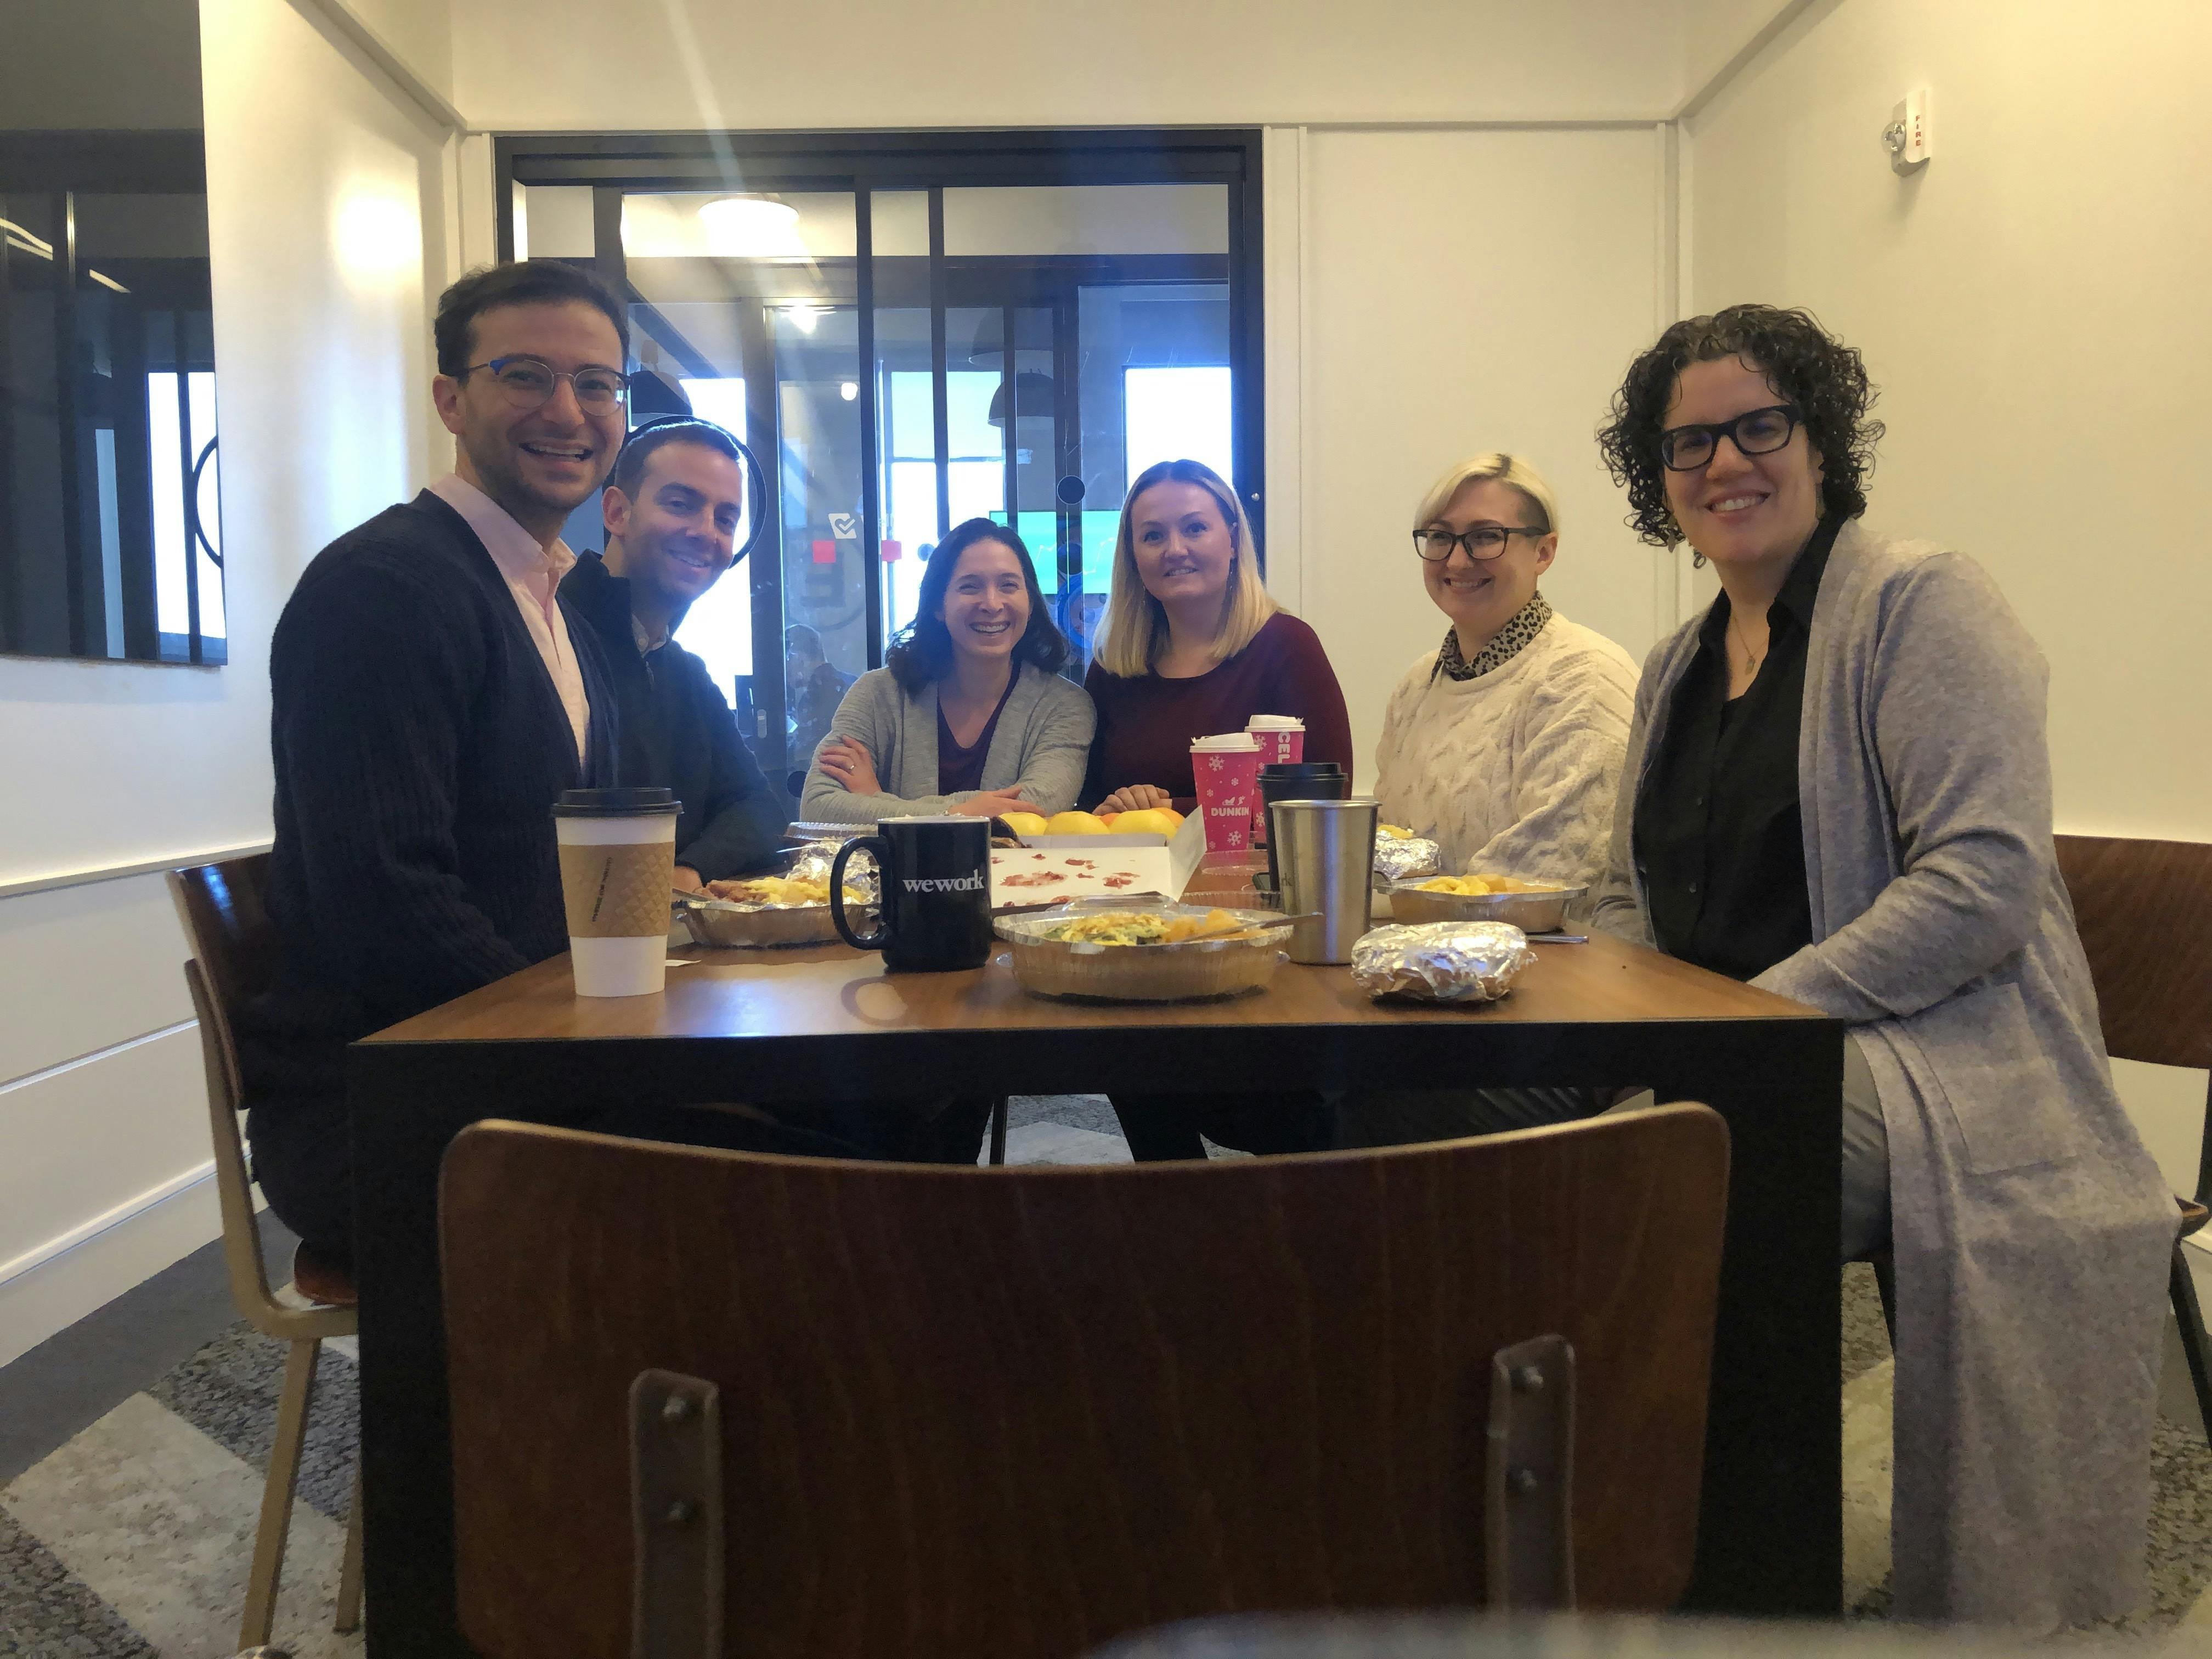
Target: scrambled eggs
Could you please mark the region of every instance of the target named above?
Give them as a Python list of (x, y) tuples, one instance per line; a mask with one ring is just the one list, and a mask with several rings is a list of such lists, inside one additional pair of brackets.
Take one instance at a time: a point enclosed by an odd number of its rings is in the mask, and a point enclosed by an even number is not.
[(1376, 829), (1379, 836), (1395, 839), (1413, 839), (1415, 834), (1411, 829), (1386, 823), (1378, 823)]
[(1094, 943), (1103, 945), (1161, 945), (1178, 943), (1200, 933), (1225, 932), (1236, 927), (1236, 918), (1216, 908), (1202, 917), (1184, 915), (1170, 917), (1152, 912), (1102, 912), (1072, 919), (1050, 928), (1045, 936), (1059, 941)]
[(1528, 882), (1508, 876), (1442, 876), (1418, 884), (1420, 890), (1459, 896), (1483, 896), (1495, 894), (1549, 892), (1562, 890), (1555, 884)]
[[(741, 903), (782, 906), (825, 905), (830, 902), (827, 880), (768, 876), (743, 880), (724, 880), (707, 884), (707, 892), (713, 897)], [(861, 894), (848, 885), (844, 896), (848, 905), (864, 902)]]

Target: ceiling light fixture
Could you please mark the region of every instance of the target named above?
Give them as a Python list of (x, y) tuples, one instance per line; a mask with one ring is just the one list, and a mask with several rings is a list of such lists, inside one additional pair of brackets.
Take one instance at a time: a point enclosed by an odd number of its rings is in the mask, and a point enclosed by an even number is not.
[(707, 233), (710, 253), (720, 257), (738, 258), (803, 256), (806, 251), (797, 230), (798, 211), (788, 204), (765, 196), (736, 195), (713, 198), (699, 205), (697, 216)]
[(859, 387), (857, 382), (848, 380), (841, 383), (839, 390), (842, 399), (848, 402), (856, 400), (859, 393)]

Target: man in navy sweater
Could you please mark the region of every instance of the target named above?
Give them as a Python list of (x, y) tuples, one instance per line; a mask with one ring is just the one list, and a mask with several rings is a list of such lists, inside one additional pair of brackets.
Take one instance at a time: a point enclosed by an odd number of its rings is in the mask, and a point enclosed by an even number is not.
[(275, 837), (268, 902), (282, 947), (274, 988), (244, 1012), (240, 1045), (255, 1171), (278, 1218), (342, 1261), (353, 1230), (351, 1164), (341, 1062), (346, 1043), (564, 950), (567, 942), (550, 809), (563, 789), (614, 782), (616, 734), (603, 660), (590, 631), (558, 600), (557, 584), (574, 561), (559, 534), (567, 515), (599, 489), (625, 434), (626, 315), (621, 302), (585, 270), (548, 260), (472, 272), (444, 293), (435, 320), (437, 411), (457, 441), (453, 472), (331, 544), (306, 568), (276, 628), (270, 647)]
[(686, 612), (731, 567), (743, 507), (744, 473), (736, 443), (722, 428), (704, 421), (683, 419), (641, 428), (623, 447), (602, 498), (608, 537), (605, 557), (585, 552), (561, 584), (562, 599), (592, 626), (605, 657), (620, 719), (623, 783), (671, 787), (682, 806), (676, 833), (676, 885), (690, 890), (768, 863), (779, 852), (792, 804), (787, 793), (771, 787), (738, 732), (730, 708), (702, 660), (672, 639)]

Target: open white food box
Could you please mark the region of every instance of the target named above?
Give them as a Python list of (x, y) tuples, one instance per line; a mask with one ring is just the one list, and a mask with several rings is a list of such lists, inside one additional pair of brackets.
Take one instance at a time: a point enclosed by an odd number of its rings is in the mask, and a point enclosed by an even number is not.
[(1152, 894), (1178, 900), (1206, 852), (1202, 817), (1195, 811), (1184, 820), (1173, 839), (1155, 834), (1030, 836), (1018, 848), (994, 848), (990, 854), (992, 902), (994, 908), (1032, 908), (1085, 897)]
[[(1172, 838), (1155, 834), (1045, 836), (1025, 837), (1018, 848), (994, 848), (990, 854), (991, 896), (994, 909), (1039, 908), (1080, 898), (1127, 895), (1156, 895), (1178, 900), (1206, 852), (1201, 814), (1192, 812)], [(872, 832), (873, 825), (793, 822), (788, 832), (796, 836), (838, 841)]]

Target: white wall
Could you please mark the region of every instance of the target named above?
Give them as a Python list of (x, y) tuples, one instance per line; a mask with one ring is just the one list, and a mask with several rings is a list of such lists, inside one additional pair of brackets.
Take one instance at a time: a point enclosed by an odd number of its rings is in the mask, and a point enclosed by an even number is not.
[[(447, 466), (428, 405), (427, 305), (447, 276), (446, 137), (347, 42), (282, 0), (206, 0), (202, 30), (231, 665), (210, 670), (0, 658), (0, 708), (10, 787), (0, 795), (0, 885), (260, 843), (270, 832), (266, 640), (298, 571), (321, 544)], [(179, 974), (185, 949), (158, 876), (143, 876), (0, 897), (0, 1363), (216, 1234), (199, 1053)]]
[[(1234, 0), (1122, 0), (1114, 4), (1037, 4), (1035, 0), (973, 0), (957, 7), (825, 0), (805, 7), (740, 0), (714, 6), (642, 5), (614, 15), (596, 0), (456, 0), (453, 25), (456, 100), (472, 124), (497, 131), (1082, 125), (1642, 118), (1670, 112), (1681, 88), (1682, 23), (1674, 6), (1639, 0), (1559, 0), (1543, 7), (1503, 0), (1394, 0), (1359, 9), (1322, 0), (1279, 0), (1261, 9)], [(612, 36), (615, 51), (583, 50), (580, 43)]]
[[(1808, 9), (1688, 123), (1692, 302), (1698, 311), (1748, 298), (1808, 306), (1865, 355), (1889, 429), (1871, 485), (1869, 522), (1961, 547), (1989, 567), (2048, 656), (2058, 827), (2065, 830), (2212, 841), (2212, 701), (2204, 690), (2204, 631), (2212, 599), (2202, 496), (2204, 372), (2212, 363), (2212, 319), (2203, 275), (2211, 265), (2212, 9), (2194, 0), (1931, 6), (1908, 0), (1832, 0)], [(2124, 1088), (2172, 1177), (2193, 1186), (2203, 1079), (2123, 1067)], [(1877, 141), (1894, 101), (1919, 86), (1933, 90), (1935, 155), (1919, 177), (1894, 176)]]
[(1408, 538), (1414, 509), (1434, 477), (1464, 455), (1495, 448), (1529, 458), (1553, 484), (1560, 505), (1561, 553), (1542, 586), (1562, 612), (1618, 640), (1639, 659), (1674, 616), (1666, 564), (1625, 529), (1621, 499), (1601, 468), (1593, 434), (1627, 361), (1653, 337), (1664, 304), (1658, 131), (1644, 129), (1311, 132), (1304, 143), (1303, 387), (1270, 387), (1270, 405), (1293, 396), (1302, 406), (1302, 553), (1297, 609), (1319, 630), (1346, 693), (1361, 776), (1371, 783), (1373, 752), (1388, 693), (1417, 652), (1434, 651), (1447, 623), (1426, 596)]

